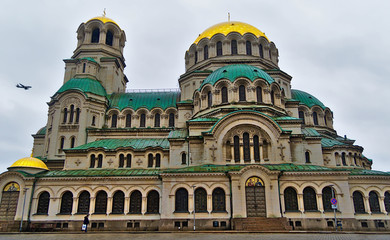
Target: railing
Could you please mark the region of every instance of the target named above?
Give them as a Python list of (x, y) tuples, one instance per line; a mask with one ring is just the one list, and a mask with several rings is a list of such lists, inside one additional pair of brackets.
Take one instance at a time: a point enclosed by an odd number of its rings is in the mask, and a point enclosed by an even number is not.
[(180, 89), (178, 88), (168, 88), (164, 89), (126, 89), (126, 93), (140, 93), (157, 92), (180, 92)]

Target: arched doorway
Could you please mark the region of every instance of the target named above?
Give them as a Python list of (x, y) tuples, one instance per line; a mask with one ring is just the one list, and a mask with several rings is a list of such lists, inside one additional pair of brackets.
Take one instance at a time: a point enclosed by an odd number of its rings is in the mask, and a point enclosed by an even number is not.
[(15, 182), (10, 182), (5, 186), (3, 190), (2, 195), (0, 206), (0, 220), (5, 220), (10, 221), (14, 220), (15, 215), (16, 213), (19, 195), (20, 190), (20, 186)]
[(266, 210), (265, 191), (264, 182), (258, 177), (253, 176), (247, 179), (246, 184), (245, 182), (246, 201), (247, 217), (266, 217)]

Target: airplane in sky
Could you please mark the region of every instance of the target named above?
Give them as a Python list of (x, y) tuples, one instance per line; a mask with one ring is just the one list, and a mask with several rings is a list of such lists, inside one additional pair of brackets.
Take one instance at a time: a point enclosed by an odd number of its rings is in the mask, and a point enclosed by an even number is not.
[(22, 88), (26, 90), (27, 90), (32, 87), (30, 86), (26, 86), (20, 83), (15, 86), (18, 88)]

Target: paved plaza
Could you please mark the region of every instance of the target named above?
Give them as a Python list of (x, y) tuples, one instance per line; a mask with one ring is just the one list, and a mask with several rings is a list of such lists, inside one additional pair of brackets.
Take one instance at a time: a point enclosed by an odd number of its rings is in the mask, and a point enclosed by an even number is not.
[(243, 239), (248, 240), (351, 240), (367, 240), (365, 239), (374, 240), (390, 240), (390, 234), (350, 234), (346, 233), (336, 234), (327, 233), (313, 234), (302, 234), (292, 233), (288, 234), (270, 233), (99, 233), (77, 234), (65, 234), (61, 233), (55, 234), (0, 234), (0, 240), (15, 240), (19, 239), (28, 240), (42, 239), (53, 240), (70, 240), (75, 239), (84, 240), (99, 240), (108, 239), (123, 240), (127, 239), (136, 240), (144, 240), (148, 239), (159, 240), (177, 240), (181, 239), (190, 240), (210, 240), (214, 239), (227, 240)]

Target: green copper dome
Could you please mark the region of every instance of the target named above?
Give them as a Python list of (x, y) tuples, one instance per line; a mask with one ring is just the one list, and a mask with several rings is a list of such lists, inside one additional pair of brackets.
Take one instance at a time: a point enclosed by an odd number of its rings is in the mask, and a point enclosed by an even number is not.
[(104, 88), (100, 83), (99, 81), (88, 78), (75, 78), (68, 80), (57, 92), (57, 94), (64, 92), (68, 90), (79, 90), (84, 93), (91, 93), (102, 96), (106, 96), (106, 92)]
[(310, 94), (300, 90), (292, 89), (291, 91), (292, 99), (298, 100), (301, 104), (305, 105), (310, 108), (316, 105), (322, 108), (323, 109), (327, 108), (326, 107), (322, 102), (315, 97)]
[(227, 79), (231, 81), (232, 82), (236, 80), (236, 79), (240, 77), (244, 77), (249, 79), (253, 82), (256, 79), (261, 78), (265, 80), (270, 84), (276, 81), (265, 72), (259, 68), (254, 66), (243, 64), (235, 64), (233, 65), (228, 65), (220, 68), (216, 70), (207, 77), (202, 83), (199, 89), (201, 89), (204, 85), (209, 84), (214, 85), (218, 80), (223, 79)]

